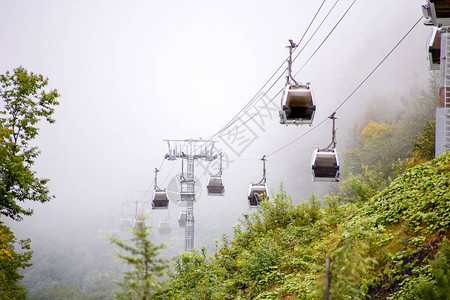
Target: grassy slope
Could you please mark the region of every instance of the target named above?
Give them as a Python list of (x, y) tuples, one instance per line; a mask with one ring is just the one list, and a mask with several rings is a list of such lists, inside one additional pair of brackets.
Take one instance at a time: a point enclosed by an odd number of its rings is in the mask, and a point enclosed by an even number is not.
[(417, 287), (432, 281), (434, 274), (430, 264), (441, 247), (450, 236), (450, 152), (430, 162), (411, 168), (391, 183), (389, 187), (367, 201), (350, 204), (339, 204), (339, 198), (328, 198), (325, 205), (313, 197), (308, 201), (295, 206), (288, 195), (281, 189), (273, 201), (263, 203), (260, 209), (251, 215), (244, 216), (240, 226), (235, 229), (235, 236), (233, 240), (224, 239), (212, 256), (207, 256), (202, 250), (181, 256), (177, 262), (177, 268), (168, 287), (157, 295), (162, 299), (323, 299), (324, 281), (324, 261), (326, 257), (331, 257), (331, 293), (333, 299), (418, 299)]

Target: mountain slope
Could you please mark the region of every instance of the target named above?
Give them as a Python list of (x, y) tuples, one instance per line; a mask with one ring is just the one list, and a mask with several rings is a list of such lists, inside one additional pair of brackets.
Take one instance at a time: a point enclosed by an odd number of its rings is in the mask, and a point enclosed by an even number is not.
[(231, 240), (225, 237), (212, 255), (208, 256), (203, 249), (181, 255), (176, 262), (176, 267), (166, 288), (154, 294), (159, 299), (323, 299), (325, 280), (324, 260), (328, 256), (331, 260), (331, 299), (426, 299), (426, 294), (431, 295), (429, 299), (438, 299), (438, 292), (445, 296), (449, 287), (447, 274), (450, 264), (450, 180), (450, 152), (429, 162), (408, 169), (384, 190), (370, 199), (353, 203), (343, 203), (340, 197), (329, 197), (322, 201), (313, 197), (296, 205), (280, 186), (280, 191), (272, 200), (263, 202), (260, 208), (251, 215), (244, 215), (240, 225), (235, 228), (235, 236)]

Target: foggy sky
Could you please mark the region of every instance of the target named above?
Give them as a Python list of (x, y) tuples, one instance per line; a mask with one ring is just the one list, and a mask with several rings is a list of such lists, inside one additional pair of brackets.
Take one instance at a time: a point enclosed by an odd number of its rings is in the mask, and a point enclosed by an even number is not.
[[(33, 205), (35, 214), (14, 226), (20, 236), (41, 239), (39, 233), (45, 230), (57, 235), (64, 229), (75, 233), (87, 226), (94, 229), (111, 230), (116, 226), (122, 203), (130, 191), (145, 192), (153, 181), (153, 169), (159, 167), (168, 148), (163, 139), (179, 139), (207, 137), (218, 131), (249, 101), (287, 56), (288, 39), (299, 40), (322, 1), (107, 1), (0, 1), (0, 70), (2, 74), (19, 66), (49, 77), (49, 88), (57, 88), (62, 95), (54, 116), (57, 122), (51, 125), (43, 123), (36, 144), (42, 152), (35, 166), (39, 176), (52, 179), (49, 186), (56, 199), (46, 205)], [(316, 120), (321, 121), (333, 111), (378, 63), (420, 17), (422, 1), (359, 0), (336, 30), (297, 77), (298, 82), (312, 82), (317, 106)], [(260, 157), (276, 150), (308, 130), (309, 126), (287, 127), (280, 125), (276, 112), (263, 118), (264, 124), (249, 121), (248, 126), (253, 132), (254, 141), (237, 155), (224, 140), (217, 139), (217, 144), (233, 161), (224, 172), (226, 195), (220, 198), (206, 197), (206, 191), (195, 205), (196, 223), (196, 247), (201, 236), (207, 234), (219, 238), (222, 233), (230, 233), (241, 213), (248, 211), (246, 196), (249, 183), (259, 181), (262, 175)], [(420, 24), (374, 75), (338, 113), (338, 150), (345, 150), (345, 140), (354, 123), (358, 121), (365, 103), (375, 94), (400, 97), (414, 88), (424, 86), (428, 74), (425, 43), (430, 29)], [(308, 197), (312, 192), (322, 195), (333, 188), (330, 184), (312, 183), (310, 173), (310, 157), (315, 146), (327, 146), (330, 140), (331, 124), (327, 123), (286, 149), (269, 158), (267, 165), (268, 187), (277, 190), (281, 180), (295, 200)], [(293, 66), (294, 73), (299, 69), (328, 33), (352, 1), (341, 1)], [(181, 171), (179, 163), (164, 161), (160, 175), (162, 187)], [(171, 201), (170, 217), (175, 227), (179, 208)], [(285, 84), (281, 79), (268, 94), (271, 98)], [(322, 19), (335, 1), (327, 1), (318, 19)], [(202, 186), (206, 187), (206, 176), (199, 175)], [(279, 98), (275, 98), (275, 106), (279, 106)]]

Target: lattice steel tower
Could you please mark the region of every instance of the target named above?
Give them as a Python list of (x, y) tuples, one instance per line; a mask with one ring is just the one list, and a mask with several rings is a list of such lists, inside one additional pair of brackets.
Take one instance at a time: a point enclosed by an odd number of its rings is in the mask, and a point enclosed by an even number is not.
[(434, 26), (434, 37), (431, 38), (428, 51), (429, 55), (430, 69), (440, 70), (440, 87), (436, 110), (436, 128), (435, 151), (435, 156), (438, 156), (450, 150), (450, 0), (427, 0), (427, 4), (422, 6), (423, 12), (426, 19), (424, 24), (430, 26)]
[(182, 169), (180, 177), (180, 197), (179, 201), (183, 201), (185, 205), (185, 214), (186, 218), (185, 223), (185, 251), (192, 251), (194, 244), (194, 225), (195, 221), (194, 216), (194, 203), (196, 200), (194, 168), (196, 158), (211, 161), (218, 157), (213, 155), (214, 141), (209, 141), (188, 139), (186, 140), (165, 140), (168, 145), (168, 152), (165, 156), (166, 159), (171, 160), (182, 159)]

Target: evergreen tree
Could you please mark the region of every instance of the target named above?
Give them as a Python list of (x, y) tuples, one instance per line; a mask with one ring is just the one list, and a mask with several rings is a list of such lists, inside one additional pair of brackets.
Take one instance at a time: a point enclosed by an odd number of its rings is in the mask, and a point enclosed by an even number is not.
[(120, 247), (123, 252), (118, 254), (118, 257), (126, 263), (130, 267), (130, 271), (125, 272), (121, 282), (116, 282), (123, 290), (115, 294), (117, 299), (141, 299), (143, 300), (150, 299), (151, 293), (161, 287), (160, 283), (157, 279), (165, 274), (165, 271), (168, 267), (167, 261), (157, 257), (160, 250), (167, 246), (164, 244), (155, 244), (150, 241), (148, 231), (150, 227), (146, 226), (145, 222), (146, 218), (142, 213), (135, 227), (132, 231), (133, 236), (129, 243), (121, 240), (113, 236), (109, 237), (110, 242)]

